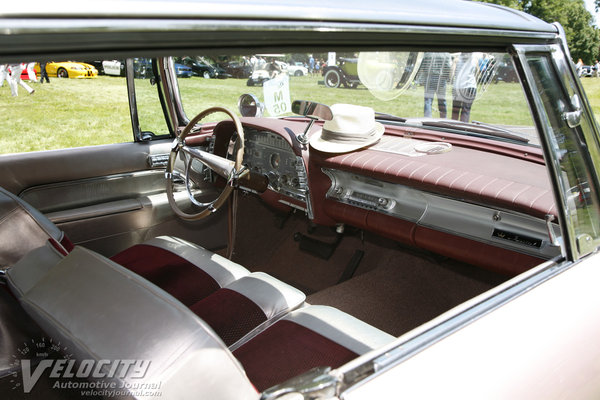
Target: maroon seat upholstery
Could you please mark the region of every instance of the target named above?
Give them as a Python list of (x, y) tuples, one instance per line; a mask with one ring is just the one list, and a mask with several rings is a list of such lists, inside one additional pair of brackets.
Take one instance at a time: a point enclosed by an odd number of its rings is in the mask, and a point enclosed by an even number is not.
[(235, 349), (231, 347), (234, 355), (241, 363), (249, 379), (256, 388), (261, 391), (291, 378), (318, 366), (329, 366), (336, 368), (367, 352), (392, 342), (395, 338), (335, 308), (324, 306), (308, 306), (296, 310)]
[(230, 283), (250, 273), (239, 265), (227, 259), (189, 242), (173, 237), (164, 236), (155, 238), (141, 244), (135, 245), (113, 256), (111, 260), (125, 267), (143, 277), (163, 289), (189, 307)]
[(253, 330), (270, 321), (278, 319), (301, 305), (305, 300), (304, 293), (264, 273), (253, 273), (235, 281), (230, 284), (191, 306), (191, 310), (208, 323), (228, 346), (233, 345)]

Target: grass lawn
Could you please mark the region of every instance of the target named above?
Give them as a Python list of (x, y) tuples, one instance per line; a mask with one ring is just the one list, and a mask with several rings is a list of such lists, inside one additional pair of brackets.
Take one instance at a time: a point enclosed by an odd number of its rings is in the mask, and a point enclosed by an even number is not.
[[(31, 84), (36, 91), (32, 96), (19, 87), (19, 97), (12, 97), (7, 84), (0, 88), (0, 153), (11, 153), (131, 141), (132, 137), (125, 78), (101, 76), (96, 79), (52, 79), (50, 84)], [(378, 111), (403, 116), (421, 116), (423, 111), (423, 87), (408, 90), (401, 96), (389, 102), (377, 101), (364, 86), (357, 89), (330, 89), (318, 83), (323, 77), (291, 77), (291, 99), (314, 99), (326, 104), (351, 103), (371, 106)], [(181, 95), (189, 117), (205, 108), (217, 105), (237, 110), (237, 99), (241, 93), (252, 93), (262, 100), (262, 87), (246, 87), (246, 79), (210, 80), (199, 78), (190, 78), (180, 80)], [(528, 109), (518, 85), (502, 83), (490, 85), (487, 91), (473, 107), (472, 119), (489, 122), (531, 125)], [(156, 86), (150, 85), (150, 80), (140, 80), (137, 85), (137, 100), (143, 129), (165, 134), (166, 130), (160, 105), (155, 97)], [(595, 114), (600, 117), (600, 79), (584, 78), (583, 83)], [(452, 99), (449, 92), (447, 98)]]

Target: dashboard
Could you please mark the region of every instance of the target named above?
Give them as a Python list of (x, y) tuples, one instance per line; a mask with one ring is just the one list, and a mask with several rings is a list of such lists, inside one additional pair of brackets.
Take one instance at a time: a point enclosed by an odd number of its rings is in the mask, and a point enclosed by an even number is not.
[(268, 177), (268, 191), (259, 194), (264, 201), (279, 209), (290, 207), (303, 210), (314, 224), (325, 225), (345, 224), (376, 233), (391, 239), (481, 266), (510, 274), (519, 273), (545, 260), (560, 256), (560, 228), (553, 220), (554, 202), (543, 163), (529, 155), (519, 156), (519, 149), (510, 149), (510, 154), (484, 148), (473, 148), (455, 143), (442, 154), (411, 155), (404, 148), (432, 139), (422, 136), (415, 140), (412, 135), (395, 133), (394, 127), (386, 126), (386, 134), (379, 145), (345, 154), (326, 154), (298, 145), (295, 135), (305, 129), (306, 122), (281, 119), (257, 119), (244, 120), (245, 141), (244, 165), (253, 172)]

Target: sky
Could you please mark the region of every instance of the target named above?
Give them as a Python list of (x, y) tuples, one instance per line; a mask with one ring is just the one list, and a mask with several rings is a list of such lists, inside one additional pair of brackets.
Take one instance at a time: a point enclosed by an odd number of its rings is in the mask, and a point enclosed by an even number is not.
[(594, 4), (594, 0), (584, 0), (586, 7), (595, 18), (595, 24), (596, 26), (600, 26), (600, 14), (595, 11)]

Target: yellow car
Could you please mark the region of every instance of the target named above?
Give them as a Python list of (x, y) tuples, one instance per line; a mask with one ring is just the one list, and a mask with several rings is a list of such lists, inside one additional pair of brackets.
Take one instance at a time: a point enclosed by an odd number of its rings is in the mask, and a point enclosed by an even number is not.
[(97, 69), (92, 65), (80, 62), (66, 61), (68, 62), (50, 62), (46, 64), (46, 72), (50, 77), (67, 78), (96, 78), (98, 74)]

